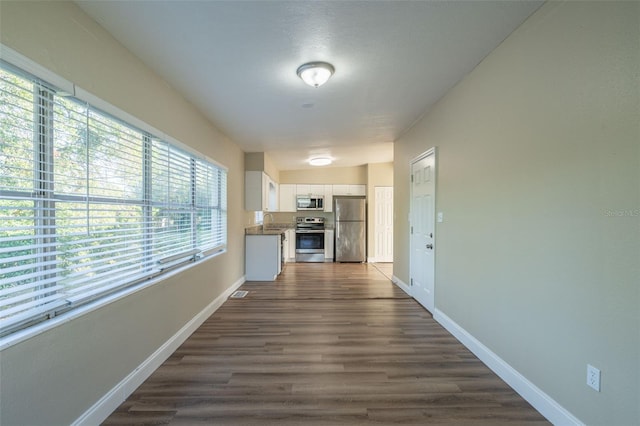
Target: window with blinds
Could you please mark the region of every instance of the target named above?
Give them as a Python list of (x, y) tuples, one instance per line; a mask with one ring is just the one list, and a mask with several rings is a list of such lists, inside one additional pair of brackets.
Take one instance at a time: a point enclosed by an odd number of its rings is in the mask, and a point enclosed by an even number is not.
[(121, 289), (154, 277), (168, 270), (225, 249), (227, 237), (226, 170), (94, 108), (88, 104), (65, 94), (5, 63), (0, 63), (0, 336)]

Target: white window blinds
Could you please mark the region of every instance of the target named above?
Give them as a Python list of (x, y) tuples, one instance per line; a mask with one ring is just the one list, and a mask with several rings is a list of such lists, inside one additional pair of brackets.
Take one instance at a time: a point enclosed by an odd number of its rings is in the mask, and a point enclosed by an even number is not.
[(18, 328), (147, 279), (209, 253), (223, 250), (226, 245), (226, 170), (110, 116), (77, 99), (62, 95), (31, 77), (2, 64), (0, 68), (0, 334), (6, 334)]

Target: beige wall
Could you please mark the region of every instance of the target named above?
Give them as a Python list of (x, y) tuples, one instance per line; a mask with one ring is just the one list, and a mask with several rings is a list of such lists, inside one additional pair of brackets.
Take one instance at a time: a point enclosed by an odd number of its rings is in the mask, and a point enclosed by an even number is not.
[(246, 171), (264, 171), (265, 154), (262, 152), (255, 153), (244, 153), (244, 163)]
[[(373, 163), (367, 165), (367, 185), (372, 189), (378, 186), (393, 186), (393, 182), (394, 164), (392, 161), (387, 163)], [(373, 199), (374, 192), (372, 191), (368, 193)]]
[(269, 154), (265, 153), (264, 156), (264, 171), (270, 176), (272, 180), (279, 183), (280, 182), (280, 178), (279, 176), (280, 172), (275, 165), (272, 160)]
[(220, 294), (243, 276), (243, 216), (244, 158), (242, 151), (217, 130), (188, 102), (126, 50), (74, 4), (69, 2), (2, 2), (0, 6), (0, 42), (119, 108), (135, 116), (189, 146), (229, 167), (228, 182), (228, 253), (204, 262), (179, 275), (10, 347), (0, 352), (0, 425), (69, 424), (81, 415)]
[(245, 170), (250, 171), (262, 171), (271, 177), (272, 180), (279, 182), (279, 170), (276, 168), (269, 155), (263, 152), (257, 152), (253, 153), (245, 153)]
[[(574, 415), (587, 424), (627, 425), (640, 424), (640, 274), (640, 88), (640, 2), (549, 2), (542, 7), (437, 104), (410, 132), (395, 143), (395, 202), (396, 210), (394, 275), (409, 283), (408, 195), (410, 159), (434, 146), (438, 148), (437, 210), (443, 212), (445, 221), (436, 227), (436, 309), (444, 313)], [(602, 391), (598, 393), (585, 386), (587, 362), (602, 370)]]
[(325, 167), (310, 169), (280, 171), (280, 179), (279, 183), (284, 184), (367, 184), (367, 166), (357, 166), (355, 167)]

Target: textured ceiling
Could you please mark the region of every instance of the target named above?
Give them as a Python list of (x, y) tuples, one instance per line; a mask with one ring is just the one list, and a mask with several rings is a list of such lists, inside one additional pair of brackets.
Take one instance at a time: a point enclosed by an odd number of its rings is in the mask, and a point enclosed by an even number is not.
[[(221, 130), (248, 152), (266, 151), (281, 170), (305, 168), (304, 161), (315, 151), (335, 157), (337, 167), (392, 160), (392, 143), (437, 101), (543, 3), (539, 1), (257, 1), (91, 1), (76, 2), (117, 39), (191, 101)], [(316, 89), (305, 85), (296, 75), (297, 66), (309, 61), (326, 61), (334, 65), (336, 72), (326, 85)]]

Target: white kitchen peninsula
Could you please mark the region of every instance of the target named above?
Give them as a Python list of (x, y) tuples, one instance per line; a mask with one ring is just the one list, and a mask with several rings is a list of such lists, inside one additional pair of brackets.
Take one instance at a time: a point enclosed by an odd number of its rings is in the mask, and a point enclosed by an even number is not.
[(245, 234), (245, 277), (246, 281), (274, 281), (282, 271), (282, 247), (283, 231), (266, 231), (259, 230)]

